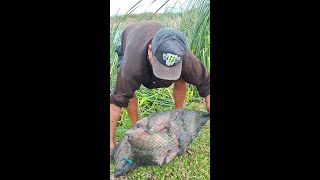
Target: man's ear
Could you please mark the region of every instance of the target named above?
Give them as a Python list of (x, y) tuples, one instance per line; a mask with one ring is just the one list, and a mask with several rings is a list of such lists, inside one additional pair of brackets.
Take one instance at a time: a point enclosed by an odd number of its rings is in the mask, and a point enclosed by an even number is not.
[(152, 52), (152, 48), (150, 44), (148, 47), (148, 56), (150, 54), (151, 56)]
[(148, 50), (152, 51), (152, 48), (150, 44), (148, 46)]
[(148, 47), (148, 57), (147, 57), (151, 65), (152, 63), (152, 48), (150, 44)]

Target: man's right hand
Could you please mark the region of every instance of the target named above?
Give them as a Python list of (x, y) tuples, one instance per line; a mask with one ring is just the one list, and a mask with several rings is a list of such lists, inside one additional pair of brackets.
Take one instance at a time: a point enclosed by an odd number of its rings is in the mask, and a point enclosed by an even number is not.
[(206, 107), (207, 111), (210, 112), (210, 93), (209, 95), (205, 97)]
[(115, 151), (116, 145), (114, 140), (110, 139), (110, 159), (113, 159), (113, 154)]

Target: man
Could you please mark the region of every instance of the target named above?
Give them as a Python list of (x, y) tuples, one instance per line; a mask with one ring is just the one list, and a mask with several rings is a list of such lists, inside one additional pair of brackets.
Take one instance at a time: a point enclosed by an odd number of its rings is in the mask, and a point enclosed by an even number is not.
[(210, 113), (210, 76), (206, 71), (204, 66), (192, 53), (186, 46), (186, 40), (182, 33), (174, 29), (166, 27), (156, 22), (143, 22), (130, 25), (121, 33), (121, 43), (116, 50), (118, 54), (118, 73), (115, 88), (111, 95), (110, 102), (110, 156), (112, 155), (112, 151), (115, 147), (114, 135), (122, 107), (126, 108), (133, 126), (138, 120), (138, 100), (134, 92), (139, 89), (142, 84), (149, 89), (167, 87), (173, 84), (173, 92), (175, 109), (183, 107), (186, 94), (186, 82), (195, 85), (199, 92), (200, 96), (205, 98), (206, 108)]

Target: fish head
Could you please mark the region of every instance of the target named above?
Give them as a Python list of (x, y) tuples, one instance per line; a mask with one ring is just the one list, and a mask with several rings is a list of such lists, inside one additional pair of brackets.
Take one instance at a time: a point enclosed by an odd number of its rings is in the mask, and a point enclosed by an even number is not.
[(117, 146), (114, 157), (115, 169), (114, 177), (118, 177), (129, 171), (134, 168), (135, 165), (131, 148), (131, 145), (127, 138), (125, 137), (123, 141), (117, 145)]
[(129, 158), (123, 157), (123, 159), (121, 159), (118, 163), (118, 165), (115, 170), (114, 175), (115, 177), (119, 177), (119, 176), (123, 175), (133, 169), (135, 165), (131, 159)]

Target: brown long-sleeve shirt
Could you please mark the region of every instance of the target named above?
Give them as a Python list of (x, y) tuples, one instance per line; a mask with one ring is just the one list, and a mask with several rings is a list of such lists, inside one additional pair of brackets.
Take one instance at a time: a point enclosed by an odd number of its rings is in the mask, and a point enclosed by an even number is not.
[[(129, 26), (124, 30), (121, 36), (121, 44), (124, 55), (121, 66), (117, 74), (117, 78), (115, 88), (111, 94), (110, 103), (112, 103), (119, 107), (127, 107), (129, 100), (133, 97), (133, 93), (140, 88), (141, 84), (150, 89), (165, 87), (169, 87), (174, 81), (158, 79), (152, 72), (152, 68), (147, 58), (147, 52), (148, 46), (151, 42), (153, 37), (159, 29), (166, 27), (156, 22), (148, 22), (136, 23)], [(208, 72), (206, 72), (204, 65), (195, 57), (189, 48), (182, 61), (182, 69), (181, 78), (188, 83), (195, 85), (197, 88), (201, 97), (204, 97), (210, 94), (210, 76)]]

